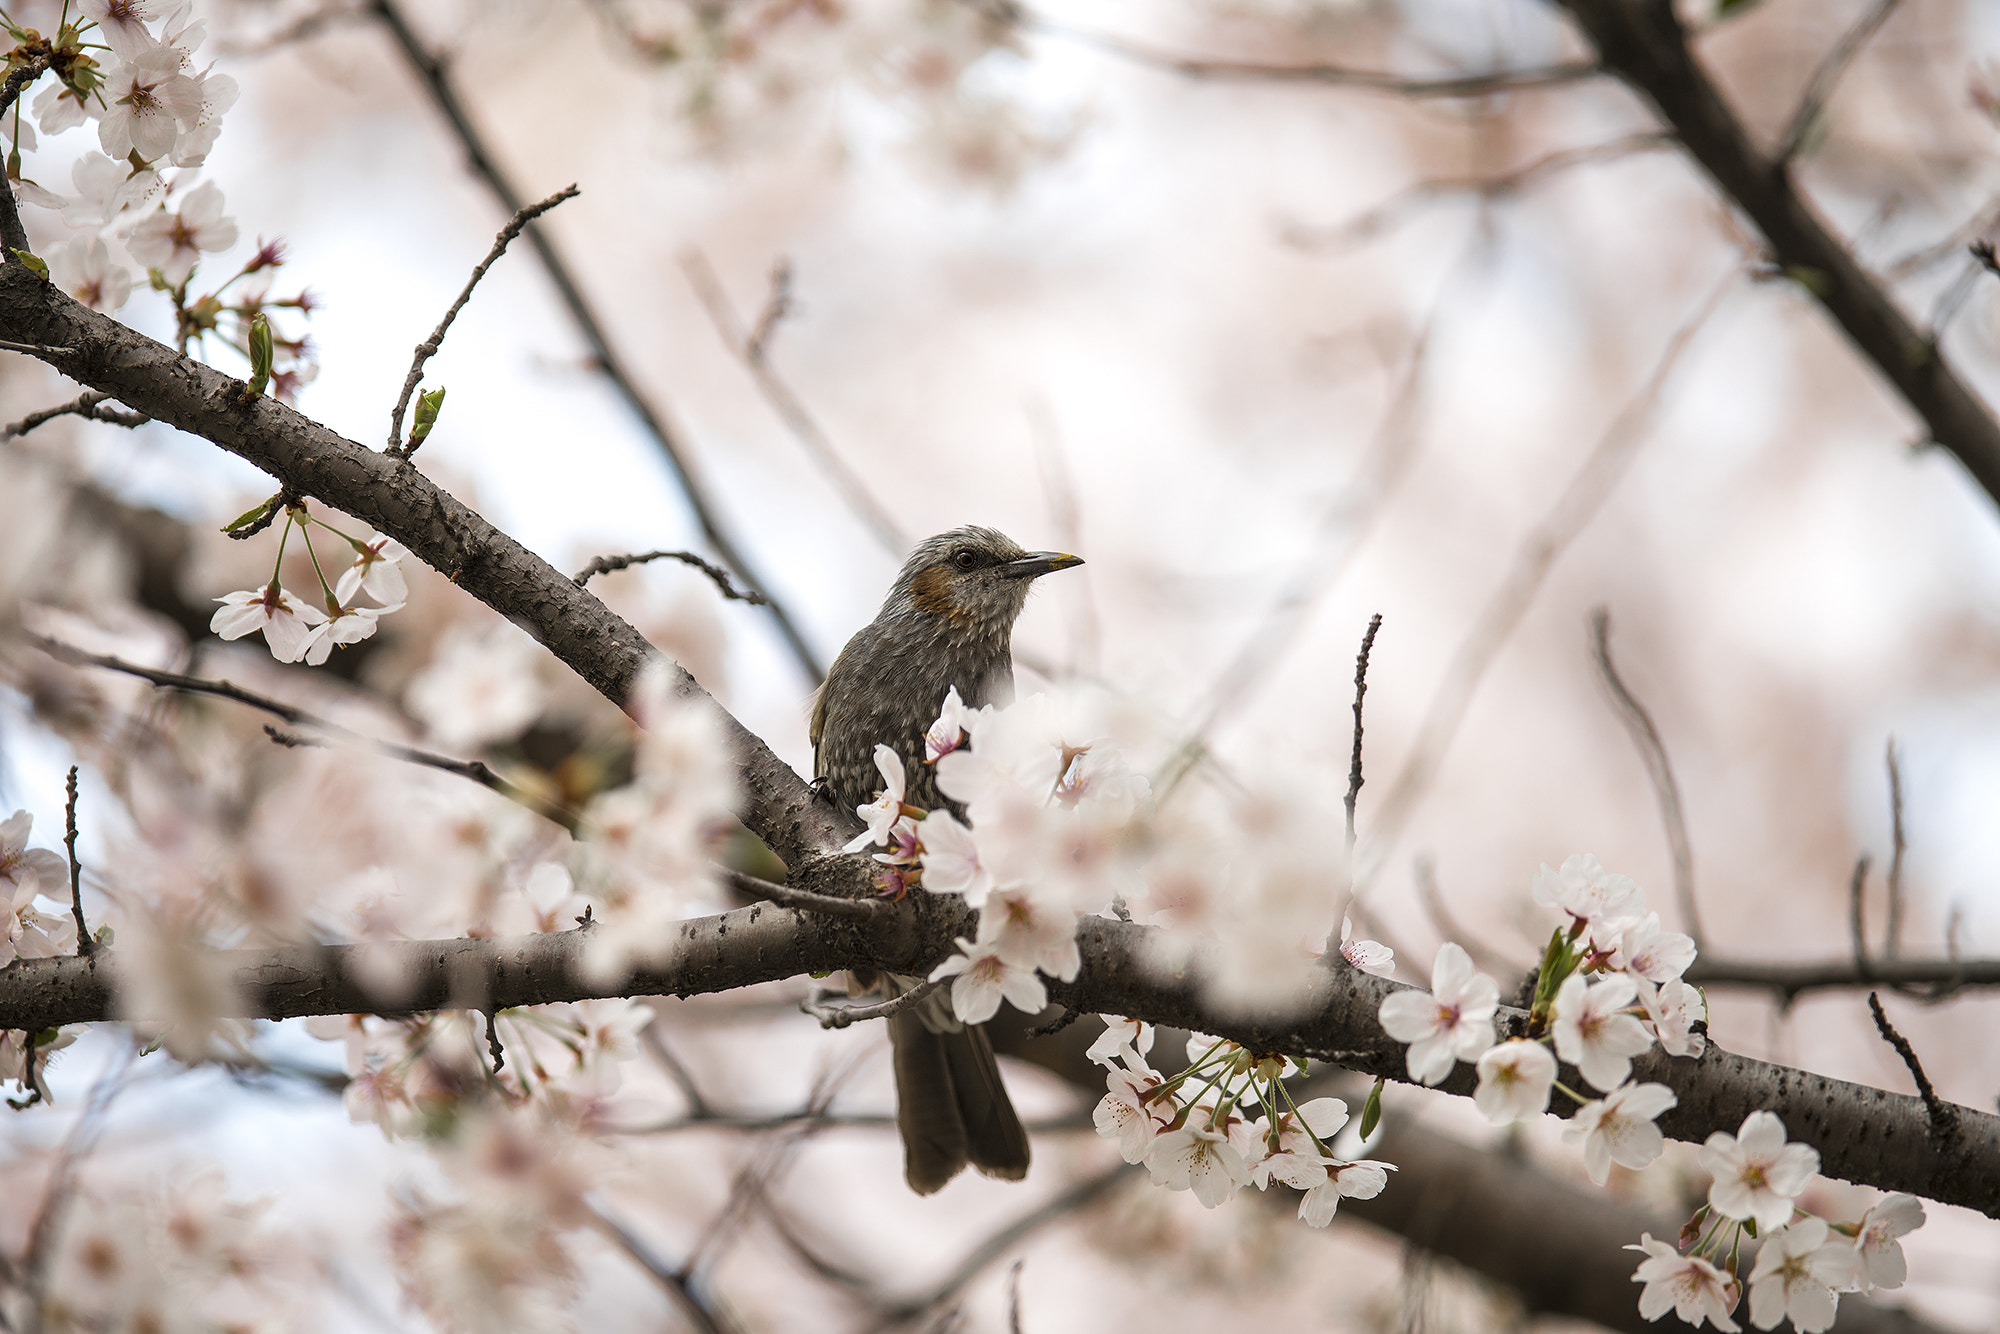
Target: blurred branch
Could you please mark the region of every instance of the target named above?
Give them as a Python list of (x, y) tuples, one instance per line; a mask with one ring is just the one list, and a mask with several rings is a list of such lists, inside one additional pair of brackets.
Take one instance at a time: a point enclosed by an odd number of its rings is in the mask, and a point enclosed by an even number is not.
[(1637, 452), (1669, 380), (1692, 342), (1736, 285), (1742, 269), (1733, 266), (1715, 284), (1692, 315), (1673, 333), (1644, 383), (1617, 414), (1549, 510), (1521, 540), (1507, 572), (1460, 643), (1432, 697), (1406, 761), (1377, 808), (1365, 861), (1356, 871), (1356, 893), (1360, 896), (1386, 863), (1428, 788), (1487, 670), (1534, 599), (1550, 569), (1596, 513)]
[[(23, 637), (42, 652), (72, 666), (93, 666), (142, 679), (159, 688), (224, 698), (274, 715), (295, 726), (311, 727), (341, 740), (394, 759), (467, 779), (573, 832), (581, 819), (576, 811), (550, 801), (498, 774), (482, 761), (459, 759), (367, 736), (299, 708), (229, 683), (149, 668), (108, 655), (93, 654), (39, 635), (27, 632)], [(283, 744), (300, 745), (300, 739), (275, 736)]]
[(1691, 53), (1674, 6), (1659, 0), (1560, 0), (1596, 48), (1604, 66), (1649, 100), (1721, 191), (1751, 219), (1769, 243), (1777, 269), (1815, 298), (1925, 422), (1930, 438), (1957, 457), (1987, 495), (2000, 502), (2000, 423), (1946, 362), (1934, 340), (1920, 333), (1841, 240), (1834, 236), (1798, 190), (1785, 162), (1763, 155)]
[(768, 300), (753, 329), (746, 334), (715, 270), (701, 250), (692, 247), (681, 254), (682, 269), (725, 347), (747, 370), (767, 402), (832, 485), (845, 504), (887, 551), (900, 558), (913, 542), (846, 460), (799, 398), (771, 366), (768, 357), (770, 341), (781, 321), (793, 312), (790, 265), (782, 261), (773, 269)]
[(1610, 692), (1634, 744), (1638, 748), (1655, 791), (1672, 858), (1676, 896), (1690, 936), (1699, 950), (1705, 946), (1706, 937), (1695, 900), (1692, 855), (1679, 793), (1670, 758), (1649, 713), (1621, 679), (1612, 660), (1609, 644), (1610, 619), (1607, 609), (1598, 606), (1590, 616), (1592, 654), (1602, 680)]
[(1173, 53), (1124, 38), (1071, 26), (1045, 17), (1009, 0), (964, 0), (974, 8), (1025, 29), (1096, 50), (1135, 65), (1196, 80), (1304, 84), (1347, 88), (1414, 99), (1469, 98), (1566, 86), (1598, 77), (1604, 71), (1593, 62), (1566, 62), (1513, 70), (1502, 70), (1433, 77), (1411, 76), (1316, 63), (1288, 65), (1210, 58)]
[(1898, 988), (1927, 988), (1919, 998), (1929, 1001), (1940, 1000), (1970, 988), (2000, 987), (2000, 958), (1870, 961), (1864, 968), (1849, 960), (1800, 963), (1776, 963), (1702, 955), (1685, 972), (1685, 981), (1701, 986), (1768, 990), (1786, 1004), (1807, 991), (1839, 989), (1864, 989), (1886, 985)]
[(659, 1256), (626, 1226), (597, 1207), (586, 1202), (585, 1207), (598, 1230), (659, 1283), (675, 1302), (691, 1327), (702, 1334), (727, 1334), (739, 1328), (733, 1321), (727, 1321), (705, 1296), (696, 1292), (684, 1273)]
[(1295, 226), (1286, 228), (1285, 237), (1289, 243), (1304, 249), (1318, 250), (1366, 241), (1393, 227), (1428, 202), (1466, 195), (1486, 203), (1509, 198), (1548, 178), (1576, 167), (1598, 164), (1676, 146), (1673, 135), (1656, 131), (1628, 135), (1601, 143), (1557, 151), (1501, 174), (1437, 178), (1417, 182), (1348, 220), (1322, 228)]
[(1876, 4), (1835, 43), (1811, 77), (1781, 139), (1775, 162), (1781, 166), (1796, 157), (1817, 123), (1838, 82), (1860, 50), (1894, 12), (1902, 0), (1877, 0)]
[(882, 1331), (909, 1324), (953, 1300), (971, 1282), (1025, 1238), (1097, 1201), (1118, 1185), (1135, 1179), (1141, 1168), (1122, 1162), (1079, 1180), (1045, 1204), (1000, 1227), (977, 1244), (942, 1281), (926, 1292), (887, 1304), (875, 1329)]
[[(773, 586), (751, 567), (724, 526), (697, 478), (684, 445), (641, 389), (619, 355), (561, 255), (542, 228), (530, 224), (525, 233), (601, 371), (657, 445), (675, 477), (703, 536), (720, 558), (754, 587), (767, 590)], [(394, 0), (374, 0), (372, 12), (379, 18), (467, 154), (469, 167), (483, 180), (509, 215), (519, 212), (525, 202), (498, 165), (453, 88), (445, 60), (429, 54)], [(784, 607), (767, 592), (765, 603), (803, 670), (816, 683), (825, 671)]]

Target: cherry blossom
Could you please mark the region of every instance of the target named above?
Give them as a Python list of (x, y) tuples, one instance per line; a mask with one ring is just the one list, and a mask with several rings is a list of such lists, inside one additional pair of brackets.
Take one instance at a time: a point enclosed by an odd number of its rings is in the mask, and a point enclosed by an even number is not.
[(1558, 1068), (1556, 1058), (1543, 1043), (1516, 1038), (1490, 1048), (1478, 1058), (1477, 1067), (1480, 1081), (1474, 1096), (1474, 1104), (1492, 1124), (1505, 1124), (1539, 1115), (1546, 1111)]
[(359, 545), (354, 562), (341, 575), (335, 586), (335, 597), (344, 604), (351, 602), (360, 591), (386, 606), (401, 606), (408, 597), (407, 584), (399, 563), (409, 552), (402, 544), (378, 532)]
[(1076, 937), (1077, 915), (1066, 903), (1051, 902), (1048, 895), (1026, 887), (996, 889), (988, 894), (981, 910), (976, 939), (1012, 966), (1042, 971), (1063, 981), (1073, 980), (1081, 968), (1081, 959)]
[(1250, 1180), (1247, 1157), (1228, 1129), (1213, 1128), (1204, 1122), (1199, 1105), (1190, 1111), (1187, 1123), (1179, 1129), (1162, 1134), (1154, 1142), (1144, 1160), (1155, 1184), (1176, 1190), (1191, 1190), (1199, 1202), (1210, 1209), (1222, 1205)]
[(993, 885), (993, 877), (982, 861), (978, 844), (972, 833), (948, 811), (941, 808), (929, 813), (918, 825), (923, 854), (924, 887), (932, 892), (961, 894), (970, 907), (981, 908)]
[(1817, 1334), (1833, 1325), (1838, 1304), (1834, 1289), (1850, 1281), (1859, 1267), (1852, 1248), (1843, 1242), (1828, 1243), (1829, 1226), (1819, 1218), (1807, 1217), (1766, 1237), (1748, 1279), (1750, 1321), (1757, 1328), (1771, 1330), (1788, 1317), (1799, 1334)]
[(372, 607), (336, 606), (328, 616), (310, 630), (300, 658), (310, 665), (319, 666), (326, 662), (333, 648), (365, 640), (375, 634), (380, 616), (401, 609), (402, 603), (391, 606)]
[(1565, 980), (1554, 1000), (1552, 1034), (1560, 1058), (1576, 1065), (1591, 1086), (1608, 1091), (1623, 1083), (1630, 1073), (1631, 1057), (1651, 1049), (1652, 1037), (1635, 1017), (1622, 1012), (1636, 1000), (1636, 986), (1631, 978), (1620, 975), (1608, 977), (1592, 986), (1583, 974), (1573, 974)]
[(1469, 955), (1456, 943), (1446, 942), (1439, 950), (1434, 963), (1431, 991), (1401, 990), (1383, 999), (1378, 1021), (1390, 1038), (1410, 1044), (1406, 1059), (1411, 1078), (1429, 1086), (1441, 1082), (1458, 1059), (1475, 1060), (1494, 1043), (1493, 1017), (1498, 1007), (1498, 986), (1491, 978), (1476, 972)]
[(877, 743), (872, 756), (885, 784), (872, 802), (854, 807), (867, 828), (844, 846), (844, 851), (853, 852), (887, 841), (889, 831), (902, 817), (906, 791), (906, 775), (902, 759), (891, 747)]
[(275, 581), (255, 590), (233, 592), (215, 600), (224, 604), (211, 619), (210, 630), (224, 640), (234, 640), (262, 630), (274, 658), (281, 662), (296, 662), (303, 656), (311, 642), (313, 628), (326, 619), (324, 613), (304, 601), (293, 598)]
[(1868, 1210), (1860, 1220), (1856, 1241), (1862, 1278), (1869, 1287), (1900, 1288), (1907, 1277), (1907, 1264), (1898, 1238), (1922, 1226), (1926, 1217), (1921, 1203), (1913, 1194), (1897, 1193), (1885, 1197)]
[(1664, 1137), (1654, 1122), (1659, 1115), (1677, 1104), (1677, 1096), (1667, 1086), (1657, 1083), (1623, 1084), (1600, 1100), (1580, 1106), (1563, 1136), (1568, 1143), (1582, 1139), (1586, 1167), (1593, 1181), (1601, 1186), (1607, 1179), (1611, 1162), (1636, 1170), (1650, 1165), (1663, 1153)]
[(1614, 966), (1654, 984), (1664, 984), (1677, 980), (1696, 957), (1696, 948), (1693, 938), (1683, 933), (1663, 931), (1658, 913), (1648, 913), (1640, 922), (1624, 930), (1613, 960)]
[(1274, 1179), (1304, 1191), (1322, 1185), (1333, 1162), (1323, 1148), (1350, 1118), (1345, 1102), (1335, 1098), (1317, 1098), (1253, 1124), (1252, 1129), (1265, 1154), (1251, 1165), (1252, 1182), (1263, 1190)]
[(1737, 1282), (1709, 1261), (1698, 1256), (1683, 1256), (1671, 1245), (1642, 1232), (1641, 1243), (1624, 1248), (1643, 1252), (1648, 1258), (1640, 1263), (1632, 1281), (1645, 1283), (1638, 1305), (1640, 1316), (1656, 1322), (1670, 1309), (1684, 1322), (1697, 1328), (1706, 1320), (1727, 1334), (1733, 1334), (1741, 1328), (1729, 1317), (1741, 1294)]
[(1708, 1200), (1719, 1213), (1738, 1220), (1754, 1219), (1760, 1231), (1773, 1231), (1793, 1216), (1793, 1201), (1820, 1167), (1819, 1153), (1807, 1145), (1786, 1143), (1784, 1123), (1771, 1111), (1759, 1110), (1748, 1114), (1735, 1137), (1723, 1132), (1711, 1133), (1700, 1151), (1700, 1164), (1714, 1176)]
[(1332, 1221), (1341, 1198), (1371, 1199), (1380, 1194), (1387, 1184), (1387, 1172), (1397, 1170), (1393, 1164), (1368, 1160), (1330, 1163), (1327, 1180), (1304, 1193), (1297, 1216), (1310, 1227), (1323, 1228)]
[(1118, 1139), (1122, 1156), (1130, 1164), (1145, 1160), (1158, 1136), (1169, 1128), (1178, 1111), (1177, 1105), (1169, 1095), (1150, 1099), (1146, 1096), (1161, 1085), (1160, 1077), (1150, 1072), (1113, 1069), (1107, 1079), (1108, 1091), (1096, 1107), (1092, 1118), (1099, 1136)]
[(927, 731), (925, 737), (925, 757), (927, 762), (935, 764), (945, 755), (956, 751), (963, 743), (965, 731), (976, 712), (965, 705), (959, 694), (957, 687), (953, 685), (949, 689), (941, 707), (940, 715)]
[(1643, 891), (1628, 877), (1607, 872), (1593, 854), (1576, 854), (1566, 859), (1559, 870), (1543, 865), (1532, 884), (1534, 902), (1563, 911), (1579, 924), (1593, 926), (1592, 939), (1604, 945), (1599, 932), (1614, 934), (1642, 920), (1646, 912)]
[(1151, 1051), (1155, 1037), (1154, 1026), (1134, 1019), (1106, 1016), (1106, 1030), (1092, 1044), (1086, 1054), (1091, 1061), (1110, 1069), (1117, 1069), (1113, 1061), (1122, 1061), (1126, 1068), (1137, 1073), (1150, 1072), (1144, 1055)]
[(1376, 976), (1392, 977), (1394, 973), (1394, 953), (1392, 949), (1375, 941), (1354, 939), (1350, 918), (1342, 917), (1340, 954), (1351, 964), (1362, 971)]
[(177, 213), (161, 209), (144, 218), (126, 240), (134, 260), (159, 271), (169, 284), (177, 287), (188, 279), (202, 253), (224, 251), (236, 243), (239, 233), (236, 221), (223, 215), (223, 193), (214, 182), (204, 182), (186, 194)]
[(142, 161), (153, 162), (172, 151), (182, 120), (194, 121), (204, 109), (201, 85), (184, 73), (182, 53), (173, 47), (161, 45), (140, 50), (106, 72), (103, 92), (106, 108), (99, 117), (99, 138), (105, 154), (120, 160), (135, 152)]
[(78, 0), (77, 9), (97, 22), (99, 35), (121, 61), (161, 46), (160, 40), (146, 27), (161, 16), (165, 9), (165, 0)]
[(978, 944), (961, 937), (957, 942), (961, 951), (939, 964), (930, 975), (932, 982), (954, 977), (951, 992), (953, 1015), (964, 1023), (984, 1023), (997, 1013), (1002, 998), (1027, 1015), (1038, 1013), (1047, 1004), (1046, 989), (1033, 968), (1024, 968), (1004, 960), (991, 943)]
[(118, 223), (127, 211), (144, 204), (162, 188), (157, 173), (151, 170), (134, 171), (128, 163), (90, 151), (79, 158), (70, 169), (76, 194), (68, 200), (59, 200), (64, 223), (73, 229), (95, 231)]
[(1694, 1025), (1706, 1019), (1705, 999), (1699, 989), (1679, 980), (1673, 980), (1657, 988), (1641, 985), (1641, 996), (1660, 1045), (1669, 1055), (1698, 1057), (1705, 1051), (1706, 1041), (1702, 1034), (1694, 1031)]

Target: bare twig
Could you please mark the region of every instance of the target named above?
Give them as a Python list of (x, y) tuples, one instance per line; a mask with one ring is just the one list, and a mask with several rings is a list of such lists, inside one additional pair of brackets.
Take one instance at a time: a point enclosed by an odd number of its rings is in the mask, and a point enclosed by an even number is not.
[(1691, 316), (1672, 334), (1644, 383), (1614, 418), (1550, 509), (1523, 539), (1504, 578), (1462, 640), (1430, 702), (1407, 761), (1378, 808), (1367, 859), (1356, 871), (1357, 893), (1361, 893), (1387, 863), (1469, 707), (1479, 682), (1537, 593), (1550, 568), (1598, 510), (1635, 455), (1667, 385), (1694, 340), (1736, 286), (1743, 270), (1734, 266), (1717, 281)]
[(473, 269), (468, 281), (428, 339), (418, 345), (399, 397), (394, 407), (386, 452), (392, 456), (406, 458), (413, 454), (422, 442), (414, 438), (406, 442), (402, 439), (402, 424), (411, 399), (422, 378), (424, 366), (440, 349), (450, 327), (472, 296), (474, 289), (488, 270), (503, 254), (510, 243), (533, 220), (579, 193), (578, 185), (572, 185), (536, 203), (517, 209), (508, 223), (501, 228), (485, 258)]
[(1359, 792), (1363, 784), (1363, 706), (1370, 653), (1383, 619), (1380, 613), (1372, 615), (1361, 642), (1356, 661), (1352, 710), (1354, 717), (1349, 782), (1344, 801), (1345, 821), (1345, 852), (1351, 857), (1356, 839), (1356, 812)]
[(1623, 682), (1613, 662), (1609, 645), (1609, 611), (1599, 606), (1590, 615), (1592, 658), (1646, 767), (1655, 790), (1673, 864), (1676, 896), (1689, 932), (1699, 950), (1706, 941), (1695, 897), (1691, 847), (1677, 784), (1668, 753), (1647, 710)]
[(1938, 1136), (1949, 1134), (1955, 1125), (1959, 1109), (1939, 1096), (1928, 1078), (1912, 1045), (1889, 1021), (1878, 993), (1871, 991), (1869, 995), (1869, 1007), (1879, 1033), (1896, 1051), (1909, 1069), (1930, 1119), (1933, 1135)]
[(802, 1012), (816, 1019), (823, 1029), (843, 1029), (857, 1022), (887, 1018), (921, 1003), (940, 987), (941, 982), (928, 980), (886, 1001), (867, 1005), (827, 1005), (811, 994), (800, 1000), (799, 1007)]
[[(459, 759), (367, 736), (293, 706), (233, 684), (145, 667), (110, 655), (93, 654), (39, 635), (27, 634), (27, 641), (51, 656), (70, 665), (89, 665), (137, 677), (160, 688), (224, 698), (274, 715), (295, 726), (309, 727), (391, 758), (448, 773), (476, 783), (570, 830), (577, 828), (579, 814), (499, 775), (482, 761)], [(306, 739), (285, 735), (272, 738), (288, 746), (304, 743)]]
[(1873, 8), (1843, 34), (1826, 55), (1809, 80), (1780, 141), (1774, 162), (1781, 166), (1797, 156), (1818, 120), (1840, 79), (1861, 48), (1888, 20), (1902, 0), (1878, 0)]
[(791, 294), (791, 270), (782, 260), (773, 270), (769, 297), (752, 330), (746, 334), (719, 277), (702, 250), (690, 248), (681, 255), (682, 269), (722, 342), (747, 370), (766, 401), (847, 505), (885, 550), (899, 556), (912, 544), (909, 535), (874, 495), (862, 477), (849, 466), (829, 436), (768, 360), (769, 343), (781, 321), (795, 309)]
[(747, 896), (825, 915), (865, 920), (877, 918), (891, 906), (885, 899), (850, 899), (816, 893), (769, 881), (732, 868), (717, 866), (713, 870), (723, 881)]
[(580, 588), (596, 575), (612, 572), (662, 559), (672, 559), (698, 569), (710, 579), (725, 598), (763, 606), (768, 600), (756, 590), (741, 591), (734, 587), (727, 572), (691, 552), (683, 550), (656, 550), (643, 553), (596, 557), (572, 578)]
[(146, 424), (152, 419), (142, 414), (103, 405), (109, 401), (109, 395), (89, 390), (69, 403), (32, 413), (0, 430), (0, 441), (18, 438), (57, 418), (67, 415), (79, 416), (89, 420), (103, 421), (131, 428)]
[(486, 1043), (493, 1063), (490, 1074), (498, 1075), (505, 1067), (505, 1051), (497, 1030), (497, 1010), (490, 1007), (483, 1012)]
[[(772, 585), (756, 572), (725, 528), (695, 474), (690, 457), (662, 411), (656, 409), (614, 347), (571, 272), (542, 227), (530, 225), (525, 234), (588, 347), (595, 365), (659, 447), (708, 545), (753, 587), (768, 590)], [(471, 167), (510, 215), (524, 203), (472, 122), (451, 83), (445, 61), (429, 54), (394, 0), (373, 0), (371, 11), (383, 22), (399, 49), (466, 152)], [(767, 591), (764, 603), (803, 671), (815, 683), (824, 677), (824, 668), (783, 605)]]
[(73, 346), (18, 342), (10, 340), (0, 340), (0, 350), (14, 351), (44, 359), (68, 356), (76, 350)]
[[(89, 931), (81, 904), (80, 891), (81, 868), (77, 850), (78, 831), (77, 816), (79, 769), (73, 764), (69, 769), (66, 780), (65, 841), (68, 860), (73, 913), (78, 936), (77, 953), (84, 956), (92, 954), (97, 946)], [(28, 1064), (32, 1070), (32, 1058)]]

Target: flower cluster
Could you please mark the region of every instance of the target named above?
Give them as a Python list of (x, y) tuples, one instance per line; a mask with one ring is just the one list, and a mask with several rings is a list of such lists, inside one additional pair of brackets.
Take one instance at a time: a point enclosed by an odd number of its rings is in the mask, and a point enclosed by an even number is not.
[[(1657, 1159), (1665, 1144), (1654, 1119), (1675, 1105), (1675, 1095), (1663, 1085), (1630, 1081), (1631, 1061), (1658, 1041), (1671, 1055), (1698, 1056), (1705, 1045), (1699, 1027), (1707, 1012), (1700, 992), (1679, 979), (1696, 954), (1690, 937), (1662, 930), (1658, 915), (1647, 910), (1643, 891), (1627, 877), (1605, 871), (1596, 858), (1583, 853), (1567, 859), (1559, 870), (1544, 866), (1533, 884), (1535, 900), (1564, 914), (1543, 957), (1526, 1036), (1498, 1043), (1494, 1023), (1499, 991), (1493, 980), (1477, 972), (1463, 948), (1447, 942), (1437, 955), (1430, 992), (1401, 991), (1384, 999), (1379, 1018), (1389, 1036), (1407, 1044), (1410, 1077), (1426, 1085), (1440, 1082), (1459, 1060), (1476, 1062), (1480, 1078), (1474, 1102), (1491, 1122), (1502, 1124), (1542, 1114), (1557, 1088), (1579, 1105), (1566, 1137), (1580, 1141), (1592, 1179), (1605, 1182), (1612, 1162), (1637, 1170)], [(1605, 1095), (1594, 1100), (1557, 1082), (1558, 1057), (1576, 1066), (1585, 1082)]]
[(899, 894), (915, 883), (932, 892), (960, 894), (980, 914), (978, 931), (932, 973), (932, 980), (952, 979), (952, 1010), (962, 1022), (985, 1022), (1004, 999), (1030, 1014), (1046, 1004), (1040, 972), (1070, 981), (1081, 967), (1075, 937), (1078, 914), (1100, 912), (1114, 900), (1142, 887), (1148, 785), (1126, 766), (1119, 752), (1043, 695), (1030, 696), (1007, 708), (968, 709), (953, 688), (927, 738), (924, 763), (935, 766), (938, 789), (966, 812), (964, 821), (945, 808), (927, 811), (907, 803), (907, 776), (901, 758), (887, 746), (877, 746), (874, 759), (885, 783), (874, 801), (856, 809), (868, 828), (847, 847), (850, 852), (881, 844), (879, 881), (887, 894)]
[(1296, 1103), (1282, 1081), (1287, 1075), (1304, 1073), (1304, 1064), (1279, 1055), (1259, 1055), (1228, 1041), (1196, 1035), (1188, 1042), (1188, 1067), (1165, 1078), (1144, 1059), (1153, 1042), (1152, 1027), (1129, 1019), (1113, 1018), (1088, 1054), (1109, 1071), (1109, 1090), (1093, 1114), (1099, 1135), (1118, 1140), (1126, 1162), (1145, 1163), (1156, 1185), (1191, 1191), (1205, 1207), (1217, 1208), (1247, 1184), (1266, 1191), (1274, 1181), (1303, 1191), (1297, 1216), (1313, 1228), (1331, 1222), (1341, 1197), (1372, 1198), (1384, 1189), (1391, 1163), (1340, 1160), (1329, 1144), (1350, 1118), (1344, 1101), (1329, 1097)]
[[(0, 16), (0, 27), (15, 44), (5, 55), (6, 73), (40, 60), (52, 78), (32, 100), (33, 121), (24, 114), (25, 90), (0, 125), (8, 143), (7, 170), (21, 202), (49, 210), (74, 234), (40, 261), (48, 278), (90, 308), (110, 312), (123, 307), (135, 286), (128, 260), (174, 303), (181, 349), (212, 336), (237, 350), (287, 402), (318, 373), (309, 339), (280, 337), (269, 329), (268, 313), (282, 308), (309, 314), (315, 302), (308, 292), (277, 298), (269, 292), (269, 275), (285, 262), (281, 244), (264, 242), (240, 268), (212, 291), (194, 298), (188, 288), (203, 255), (229, 250), (239, 241), (239, 224), (227, 215), (219, 185), (194, 180), (239, 92), (235, 80), (195, 63), (206, 32), (187, 4), (170, 5), (163, 0), (81, 0), (52, 38)], [(38, 134), (55, 135), (94, 122), (101, 151), (84, 152), (70, 168), (70, 193), (37, 180), (23, 169), (23, 154), (37, 149)]]
[[(303, 503), (286, 506), (277, 557), (269, 583), (257, 589), (233, 592), (215, 599), (224, 605), (213, 615), (209, 629), (228, 641), (261, 631), (276, 660), (323, 665), (335, 647), (358, 642), (375, 634), (379, 618), (404, 606), (408, 587), (398, 562), (409, 553), (401, 544), (379, 533), (360, 540), (310, 515)], [(294, 528), (300, 533), (320, 585), (318, 605), (290, 594), (280, 583), (278, 570)], [(310, 539), (309, 528), (316, 525), (346, 542), (353, 552), (353, 561), (331, 585)], [(276, 498), (237, 520), (232, 529), (255, 521), (280, 502)], [(358, 599), (365, 593), (377, 605), (363, 606)]]
[(1879, 1201), (1854, 1224), (1831, 1224), (1798, 1208), (1795, 1201), (1819, 1168), (1819, 1154), (1809, 1146), (1787, 1142), (1784, 1126), (1775, 1113), (1752, 1111), (1734, 1136), (1720, 1131), (1708, 1137), (1699, 1157), (1713, 1177), (1708, 1200), (1683, 1229), (1680, 1248), (1646, 1235), (1632, 1249), (1646, 1255), (1633, 1278), (1643, 1284), (1639, 1312), (1654, 1320), (1670, 1309), (1696, 1327), (1706, 1320), (1725, 1332), (1740, 1328), (1731, 1317), (1746, 1286), (1739, 1275), (1739, 1250), (1744, 1236), (1763, 1237), (1747, 1280), (1750, 1324), (1768, 1331), (1787, 1319), (1803, 1334), (1816, 1334), (1833, 1326), (1839, 1295), (1901, 1286), (1908, 1272), (1899, 1239), (1924, 1223), (1923, 1207), (1913, 1195), (1893, 1194)]

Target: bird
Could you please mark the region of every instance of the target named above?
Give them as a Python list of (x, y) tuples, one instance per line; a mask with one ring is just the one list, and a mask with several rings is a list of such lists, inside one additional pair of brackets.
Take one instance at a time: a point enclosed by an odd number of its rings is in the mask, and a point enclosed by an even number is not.
[[(1005, 705), (1015, 698), (1010, 634), (1035, 580), (1048, 573), (1084, 564), (1075, 554), (1026, 550), (993, 528), (966, 526), (925, 539), (909, 554), (875, 619), (854, 634), (835, 660), (813, 702), (810, 727), (818, 785), (831, 801), (850, 810), (871, 801), (882, 784), (874, 759), (877, 743), (891, 747), (904, 762), (907, 803), (929, 809), (958, 809), (938, 791), (934, 768), (925, 763), (925, 734), (952, 688), (968, 706)], [(1031, 1149), (982, 1026), (959, 1023), (942, 991), (889, 1017), (906, 1183), (919, 1195), (934, 1194), (969, 1164), (991, 1177), (1020, 1181), (1027, 1173)], [(882, 980), (893, 996), (919, 984), (919, 979), (885, 975)]]

